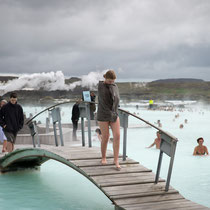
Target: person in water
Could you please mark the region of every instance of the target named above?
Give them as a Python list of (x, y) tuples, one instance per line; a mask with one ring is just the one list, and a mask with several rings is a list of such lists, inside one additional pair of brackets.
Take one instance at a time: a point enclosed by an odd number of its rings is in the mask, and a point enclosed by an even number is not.
[(118, 114), (118, 107), (120, 98), (119, 93), (119, 91), (117, 85), (115, 84), (116, 76), (115, 72), (112, 70), (108, 70), (104, 75), (104, 81), (100, 81), (98, 87), (98, 103), (97, 118), (98, 122), (101, 132), (102, 136), (101, 147), (101, 156), (102, 154), (101, 164), (103, 165), (107, 164), (106, 153), (110, 134), (109, 133), (109, 128), (111, 128), (113, 135), (113, 143), (114, 161), (117, 171), (121, 169), (119, 162), (119, 158), (120, 138), (120, 122)]
[[(96, 128), (96, 130), (95, 131), (100, 142), (102, 142), (102, 134), (100, 128)], [(112, 143), (113, 143), (113, 138), (109, 138), (109, 142)], [(110, 136), (110, 135), (109, 134), (109, 136)]]
[(146, 148), (150, 148), (154, 146), (155, 145), (156, 145), (156, 149), (160, 149), (161, 137), (161, 135), (159, 131), (158, 130), (156, 134), (157, 136), (157, 137), (152, 144), (148, 147)]
[(193, 156), (194, 155), (209, 155), (207, 147), (203, 145), (204, 139), (201, 137), (197, 139), (197, 143), (200, 144), (194, 148)]

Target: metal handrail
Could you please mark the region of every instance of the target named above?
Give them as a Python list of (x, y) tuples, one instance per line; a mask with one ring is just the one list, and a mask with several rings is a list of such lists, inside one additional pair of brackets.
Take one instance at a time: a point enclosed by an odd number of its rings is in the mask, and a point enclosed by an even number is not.
[[(169, 187), (170, 181), (173, 165), (176, 147), (176, 145), (178, 141), (178, 139), (172, 135), (149, 122), (140, 117), (125, 110), (119, 108), (119, 112), (120, 111), (124, 113), (122, 118), (123, 122), (124, 131), (123, 144), (123, 160), (126, 160), (127, 139), (128, 118), (129, 114), (130, 115), (140, 120), (154, 128), (160, 131), (162, 140), (160, 146), (160, 152), (157, 169), (155, 180), (155, 183), (158, 183), (160, 171), (162, 160), (163, 153), (167, 154), (171, 159), (170, 162), (166, 184), (165, 190), (168, 191)], [(76, 102), (74, 101), (67, 101), (69, 102), (64, 102), (56, 104), (45, 109), (37, 114), (25, 123), (28, 124), (34, 119), (45, 111), (50, 110), (56, 107), (64, 104), (69, 103)], [(89, 147), (93, 146), (92, 145), (91, 141), (90, 118), (90, 114), (88, 110), (86, 117), (88, 120), (88, 127)], [(97, 102), (93, 102), (81, 101), (81, 103), (88, 104), (86, 107), (86, 111), (88, 109), (89, 111), (89, 104), (91, 103), (98, 104)], [(82, 141), (82, 145), (85, 146), (84, 131), (84, 124), (82, 127), (83, 138)], [(84, 117), (83, 115), (82, 119), (83, 125), (84, 123)]]
[(144, 122), (154, 128), (160, 131), (162, 132), (160, 133), (163, 133), (171, 138), (175, 141), (178, 141), (178, 139), (172, 135), (156, 126), (140, 117), (132, 113), (130, 113), (130, 112), (120, 108), (118, 109), (123, 112), (136, 118)]
[[(167, 154), (170, 158), (170, 162), (169, 166), (167, 179), (166, 182), (165, 191), (168, 191), (171, 177), (174, 159), (175, 155), (176, 145), (178, 141), (178, 139), (172, 135), (167, 132), (164, 131), (156, 126), (145, 120), (125, 110), (121, 109), (118, 109), (123, 112), (129, 116), (130, 115), (142, 121), (156, 129), (160, 131), (161, 135), (161, 138), (160, 151), (158, 163), (155, 180), (155, 183), (158, 183), (160, 172), (162, 161), (163, 153)], [(125, 125), (124, 129), (123, 148), (123, 157), (124, 161), (126, 157), (126, 149), (127, 141), (125, 135), (127, 135), (127, 128)], [(125, 124), (127, 124), (126, 122)]]
[(76, 101), (70, 101), (66, 102), (58, 103), (47, 108), (43, 110), (37, 114), (35, 115), (31, 118), (25, 123), (27, 125), (34, 119), (41, 114), (46, 111), (48, 111), (56, 107), (57, 106), (63, 105), (63, 104), (75, 102)]
[[(160, 131), (165, 134), (171, 138), (176, 141), (178, 141), (178, 139), (172, 135), (156, 126), (140, 117), (123, 109), (119, 108), (119, 110), (138, 119), (144, 122), (154, 128)], [(73, 103), (77, 101), (75, 100), (71, 101), (58, 103), (47, 108), (43, 110), (37, 114), (35, 115), (31, 118), (25, 123), (27, 125), (34, 119), (41, 114), (46, 111), (48, 111), (56, 107), (57, 106), (64, 105), (62, 104)], [(96, 102), (89, 102), (88, 103), (90, 103), (99, 104)], [(82, 103), (87, 103), (88, 102), (85, 102), (86, 101), (82, 101)]]

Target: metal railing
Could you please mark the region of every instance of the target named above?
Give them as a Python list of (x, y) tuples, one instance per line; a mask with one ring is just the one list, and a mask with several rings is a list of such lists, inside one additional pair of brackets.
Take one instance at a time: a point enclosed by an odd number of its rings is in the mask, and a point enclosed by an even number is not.
[[(155, 181), (155, 183), (158, 183), (159, 179), (160, 171), (162, 162), (162, 158), (164, 153), (170, 157), (170, 161), (169, 165), (167, 178), (166, 182), (165, 191), (168, 191), (169, 188), (172, 171), (174, 160), (176, 148), (176, 145), (178, 141), (178, 139), (172, 135), (147, 121), (125, 110), (121, 109), (118, 110), (120, 111), (119, 114), (123, 116), (119, 118), (123, 119), (119, 122), (124, 121), (122, 127), (124, 128), (123, 147), (123, 160), (127, 159), (126, 158), (127, 140), (127, 134), (128, 120), (128, 116), (132, 116), (142, 121), (147, 124), (156, 129), (160, 132), (161, 136), (160, 150), (159, 157), (156, 174)], [(126, 117), (124, 116), (127, 115)]]
[[(125, 161), (126, 160), (127, 152), (127, 136), (128, 120), (129, 116), (135, 117), (137, 119), (143, 122), (156, 129), (160, 132), (161, 136), (160, 151), (159, 157), (156, 174), (155, 181), (155, 183), (158, 183), (159, 179), (160, 171), (162, 162), (162, 158), (164, 153), (170, 157), (170, 161), (166, 183), (165, 189), (167, 192), (169, 188), (172, 171), (175, 153), (176, 149), (176, 145), (178, 141), (178, 139), (172, 135), (147, 121), (140, 117), (125, 110), (121, 109), (119, 109), (120, 126), (123, 127), (123, 160)], [(34, 143), (34, 138), (35, 134), (38, 134), (36, 127), (36, 124), (32, 126), (33, 123), (35, 118), (44, 112), (48, 110), (48, 111), (52, 111), (53, 123), (55, 139), (55, 143), (57, 147), (58, 146), (56, 130), (56, 125), (54, 126), (55, 123), (58, 122), (60, 131), (60, 137), (62, 133), (60, 111), (57, 106), (63, 105), (63, 104), (75, 102), (76, 101), (73, 101), (69, 102), (65, 102), (61, 103), (51, 106), (40, 112), (30, 119), (30, 120), (26, 122), (31, 130), (32, 140), (33, 138), (33, 145)], [(95, 103), (93, 102), (88, 102), (82, 101), (79, 106), (80, 112), (81, 122), (82, 142), (82, 146), (85, 146), (85, 129), (84, 120), (86, 117), (88, 124), (88, 146), (92, 148), (91, 131), (90, 108), (90, 103)], [(63, 140), (63, 138), (61, 137), (61, 145), (63, 146), (64, 145)], [(39, 141), (37, 145), (40, 145)]]
[[(33, 146), (36, 147), (36, 144), (39, 148), (40, 147), (40, 143), (38, 131), (36, 122), (34, 119), (43, 113), (50, 110), (52, 118), (54, 135), (55, 139), (55, 145), (58, 146), (57, 128), (57, 123), (58, 123), (60, 139), (61, 146), (64, 146), (63, 136), (62, 129), (60, 112), (60, 108), (58, 106), (68, 103), (73, 103), (71, 102), (62, 102), (49, 107), (45, 109), (38, 113), (30, 119), (25, 123), (29, 128), (31, 133)], [(47, 117), (46, 122), (46, 128), (49, 132), (49, 120)], [(35, 141), (36, 139), (36, 143)]]

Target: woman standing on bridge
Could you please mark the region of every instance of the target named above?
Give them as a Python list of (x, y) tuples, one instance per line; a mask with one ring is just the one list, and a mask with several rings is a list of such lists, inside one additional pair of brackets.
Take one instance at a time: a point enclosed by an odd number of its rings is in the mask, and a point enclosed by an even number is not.
[(113, 70), (109, 70), (104, 75), (105, 81), (100, 81), (98, 87), (98, 105), (97, 118), (102, 135), (101, 148), (102, 157), (101, 164), (103, 165), (107, 164), (106, 156), (107, 146), (110, 134), (109, 133), (109, 127), (111, 128), (113, 135), (114, 140), (113, 141), (114, 163), (116, 165), (116, 169), (119, 170), (121, 169), (118, 158), (119, 154), (120, 140), (120, 121), (118, 115), (119, 95), (119, 91), (117, 85), (113, 82), (115, 82), (116, 76), (115, 72)]

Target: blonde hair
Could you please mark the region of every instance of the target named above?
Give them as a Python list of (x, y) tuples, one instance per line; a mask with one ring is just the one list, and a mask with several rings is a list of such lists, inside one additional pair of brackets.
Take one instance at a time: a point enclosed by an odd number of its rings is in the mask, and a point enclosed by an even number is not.
[(103, 75), (105, 79), (114, 79), (115, 80), (116, 79), (116, 75), (114, 71), (115, 70), (109, 70)]

